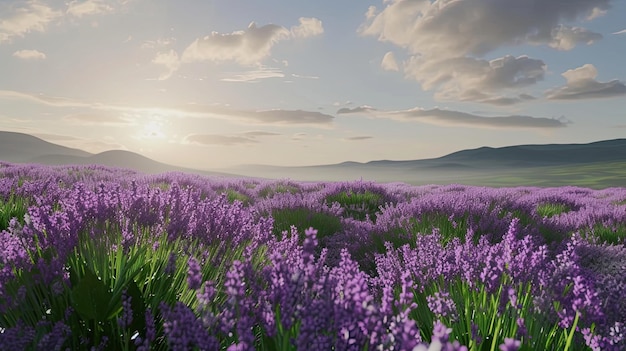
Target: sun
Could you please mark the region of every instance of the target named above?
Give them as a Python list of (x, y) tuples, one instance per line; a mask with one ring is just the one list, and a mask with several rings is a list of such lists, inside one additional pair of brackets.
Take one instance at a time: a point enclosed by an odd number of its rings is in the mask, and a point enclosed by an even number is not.
[(156, 140), (165, 139), (166, 135), (163, 122), (156, 119), (152, 119), (143, 124), (139, 137), (143, 140)]

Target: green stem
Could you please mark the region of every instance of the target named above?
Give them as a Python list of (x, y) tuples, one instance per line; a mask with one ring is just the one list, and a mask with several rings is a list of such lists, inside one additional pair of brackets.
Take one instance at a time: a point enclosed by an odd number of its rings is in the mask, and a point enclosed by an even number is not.
[(565, 347), (565, 351), (569, 350), (572, 343), (575, 330), (576, 330), (577, 324), (579, 320), (580, 313), (577, 310), (574, 321), (568, 336)]

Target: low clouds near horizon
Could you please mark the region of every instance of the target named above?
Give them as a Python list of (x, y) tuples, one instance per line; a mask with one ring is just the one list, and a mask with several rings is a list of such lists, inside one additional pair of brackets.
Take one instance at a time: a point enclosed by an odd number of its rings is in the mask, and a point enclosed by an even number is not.
[(337, 111), (337, 114), (371, 114), (377, 117), (388, 118), (401, 121), (412, 121), (419, 122), (441, 126), (457, 127), (488, 128), (531, 129), (554, 128), (565, 127), (570, 123), (562, 117), (558, 119), (517, 115), (486, 117), (460, 111), (446, 110), (437, 108), (429, 109), (416, 108), (412, 109), (395, 111), (381, 111), (367, 106), (350, 109), (344, 108)]

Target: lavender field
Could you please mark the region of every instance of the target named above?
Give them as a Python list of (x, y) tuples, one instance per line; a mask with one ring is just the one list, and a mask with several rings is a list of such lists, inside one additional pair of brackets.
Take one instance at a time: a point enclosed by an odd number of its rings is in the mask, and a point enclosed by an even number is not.
[(573, 187), (549, 188), (492, 188), (455, 185), (414, 186), (360, 181), (325, 183), (203, 177), (180, 173), (146, 175), (127, 170), (88, 166), (49, 167), (0, 163), (0, 350), (76, 350), (522, 350), (626, 350), (626, 188), (595, 190)]

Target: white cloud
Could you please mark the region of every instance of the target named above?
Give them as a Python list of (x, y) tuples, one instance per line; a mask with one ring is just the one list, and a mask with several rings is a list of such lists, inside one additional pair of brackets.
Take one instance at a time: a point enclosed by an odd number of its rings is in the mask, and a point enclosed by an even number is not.
[(16, 51), (11, 55), (13, 56), (21, 59), (28, 60), (42, 60), (46, 59), (46, 55), (43, 53), (37, 50), (18, 50), (20, 51)]
[(68, 122), (73, 124), (86, 125), (113, 126), (126, 126), (137, 125), (133, 120), (118, 113), (82, 113), (80, 114), (74, 114), (63, 117), (63, 121)]
[(598, 73), (596, 68), (591, 64), (586, 64), (577, 68), (568, 70), (561, 75), (568, 81), (564, 86), (546, 91), (546, 98), (554, 100), (571, 100), (595, 98), (605, 98), (626, 95), (626, 85), (618, 80), (614, 80), (607, 82), (599, 82), (596, 79)]
[(372, 107), (367, 105), (362, 105), (364, 106), (360, 106), (353, 108), (346, 108), (348, 107), (341, 108), (335, 113), (339, 114), (349, 114), (364, 113), (368, 113), (374, 111), (376, 111), (376, 109)]
[(91, 15), (106, 14), (114, 12), (115, 10), (107, 1), (101, 0), (73, 0), (68, 5), (67, 14), (75, 17), (82, 18), (80, 17)]
[(36, 0), (20, 2), (21, 7), (15, 7), (9, 4), (0, 4), (0, 13), (4, 14), (0, 16), (0, 43), (12, 41), (16, 37), (22, 37), (26, 34), (32, 32), (44, 32), (50, 23), (60, 17), (62, 13)]
[(182, 55), (182, 62), (207, 61), (235, 61), (243, 65), (253, 65), (259, 62), (268, 56), (273, 45), (279, 41), (289, 38), (289, 31), (283, 27), (271, 24), (260, 27), (257, 27), (253, 21), (246, 30), (225, 34), (214, 32), (207, 36), (195, 40), (192, 44), (187, 47)]
[(324, 33), (324, 31), (321, 20), (314, 18), (310, 18), (301, 17), (299, 20), (300, 24), (296, 26), (291, 27), (290, 31), (293, 36), (297, 38), (306, 38), (320, 35)]
[(159, 76), (159, 80), (165, 80), (171, 77), (173, 73), (179, 69), (180, 65), (180, 60), (177, 53), (173, 50), (166, 52), (161, 52), (157, 53), (156, 57), (152, 61), (152, 63), (163, 66), (168, 70)]
[(393, 52), (390, 51), (385, 54), (383, 58), (381, 63), (381, 67), (385, 70), (392, 71), (399, 71), (399, 68)]
[(270, 24), (259, 27), (252, 21), (246, 30), (223, 33), (213, 32), (209, 35), (195, 40), (186, 48), (181, 56), (184, 63), (202, 61), (211, 61), (215, 62), (234, 61), (242, 65), (259, 65), (262, 60), (269, 57), (272, 47), (279, 41), (295, 38), (300, 39), (319, 35), (324, 32), (322, 23), (318, 18), (299, 18), (300, 24), (289, 29), (275, 24)]
[(220, 79), (221, 81), (232, 82), (258, 82), (262, 79), (275, 78), (281, 78), (285, 77), (284, 73), (280, 69), (276, 68), (266, 67), (260, 67), (259, 69), (242, 72), (232, 72), (226, 73), (227, 77)]
[(623, 30), (611, 33), (615, 35), (626, 34), (626, 29)]
[(592, 32), (584, 28), (578, 27), (570, 27), (562, 25), (553, 29), (552, 36), (552, 41), (547, 44), (551, 47), (560, 50), (571, 50), (579, 43), (583, 43), (589, 45), (593, 44), (596, 41), (602, 39), (602, 34)]
[(143, 43), (139, 46), (143, 49), (161, 49), (166, 48), (173, 44), (176, 40), (175, 38), (171, 37), (167, 38), (158, 38), (155, 40), (148, 40)]
[(291, 74), (292, 77), (302, 79), (319, 79), (319, 76), (305, 75), (295, 74)]
[(366, 13), (366, 19), (359, 29), (359, 34), (376, 37), (380, 41), (387, 42), (404, 49), (411, 57), (404, 65), (406, 76), (416, 80), (422, 84), (423, 89), (437, 91), (438, 98), (483, 102), (521, 102), (518, 92), (510, 96), (501, 89), (517, 89), (530, 85), (543, 78), (545, 66), (542, 60), (522, 56), (515, 58), (509, 55), (489, 61), (480, 58), (502, 47), (527, 44), (536, 45), (546, 45), (559, 50), (570, 50), (580, 43), (589, 44), (601, 39), (602, 35), (581, 27), (570, 27), (563, 23), (595, 18), (609, 8), (610, 0), (565, 1), (561, 0), (528, 1), (510, 0), (487, 1), (417, 0), (383, 0), (384, 8), (380, 12), (371, 6)]

